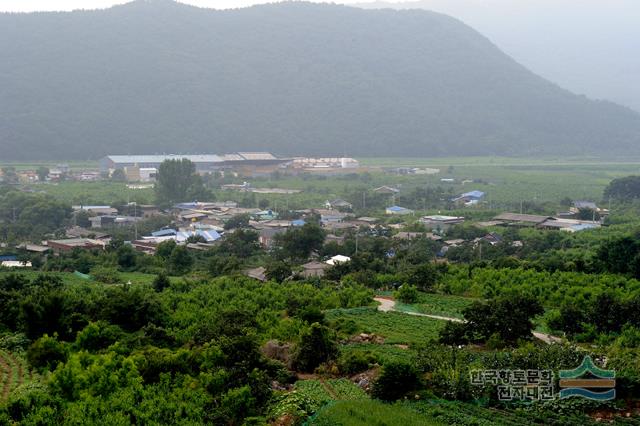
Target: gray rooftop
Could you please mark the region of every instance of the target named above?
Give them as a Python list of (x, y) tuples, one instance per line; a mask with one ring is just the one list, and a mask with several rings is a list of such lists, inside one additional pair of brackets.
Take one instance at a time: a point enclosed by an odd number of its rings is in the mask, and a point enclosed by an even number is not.
[(197, 155), (182, 155), (178, 154), (176, 155), (172, 154), (170, 155), (110, 155), (106, 157), (116, 163), (161, 163), (166, 160), (177, 159), (187, 159), (194, 163), (207, 163), (224, 162), (223, 158), (215, 154)]

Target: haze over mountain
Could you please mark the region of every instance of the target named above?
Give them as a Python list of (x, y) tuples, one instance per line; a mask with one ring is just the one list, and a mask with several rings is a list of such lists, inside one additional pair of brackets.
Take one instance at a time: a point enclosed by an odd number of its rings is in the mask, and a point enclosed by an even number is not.
[(224, 11), (200, 9), (164, 0), (140, 1), (100, 11), (0, 15), (0, 141), (3, 159), (95, 159), (107, 153), (226, 152), (241, 150), (269, 150), (282, 155), (321, 155), (386, 156), (588, 154), (638, 155), (640, 138), (640, 114), (608, 102), (595, 102), (568, 92), (526, 70), (474, 30), (451, 17), (425, 11), (362, 10), (345, 6), (291, 3)]
[(446, 14), (461, 20), (486, 36), (504, 51), (531, 70), (572, 91), (599, 99), (607, 99), (640, 110), (640, 2), (635, 0), (422, 0), (401, 2), (397, 1), (358, 3), (360, 7), (371, 8), (424, 9)]

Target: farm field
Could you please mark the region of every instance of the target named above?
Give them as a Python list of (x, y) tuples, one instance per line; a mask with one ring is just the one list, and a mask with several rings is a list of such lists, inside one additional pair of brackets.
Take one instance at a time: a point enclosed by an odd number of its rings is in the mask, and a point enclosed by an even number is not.
[(349, 344), (341, 345), (339, 348), (341, 355), (361, 354), (370, 354), (374, 356), (378, 364), (383, 365), (393, 362), (412, 362), (415, 352), (395, 345), (387, 344), (357, 343), (351, 343)]
[(375, 334), (385, 339), (385, 345), (404, 344), (402, 345), (422, 344), (427, 342), (432, 339), (437, 338), (439, 330), (444, 326), (444, 322), (428, 318), (412, 316), (396, 312), (381, 313), (374, 307), (360, 307), (362, 308), (344, 309), (339, 309), (327, 311), (326, 315), (327, 321), (353, 321), (359, 333)]
[(396, 302), (395, 309), (402, 312), (411, 312), (448, 317), (455, 318), (463, 318), (462, 311), (477, 299), (464, 297), (427, 293), (420, 293), (418, 302), (414, 304), (407, 304)]
[(15, 354), (2, 349), (0, 349), (0, 405), (7, 401), (12, 391), (26, 382), (32, 380), (33, 376), (33, 372), (30, 371), (25, 360), (21, 357)]
[(95, 182), (86, 182), (68, 181), (68, 182), (37, 184), (31, 186), (35, 191), (41, 191), (69, 204), (76, 205), (113, 205), (130, 202), (136, 202), (139, 204), (152, 204), (154, 200), (153, 189), (129, 189), (126, 183), (120, 182), (99, 181)]
[[(401, 425), (406, 426), (454, 425), (461, 426), (530, 426), (542, 424), (550, 424), (568, 426), (587, 426), (601, 423), (584, 416), (560, 415), (548, 410), (542, 413), (531, 410), (508, 411), (492, 408), (487, 408), (476, 404), (441, 400), (412, 401), (398, 402), (393, 404), (385, 403), (375, 400), (354, 400), (352, 401), (339, 401), (325, 406), (312, 418), (305, 424), (309, 426), (366, 426), (370, 425), (389, 426)], [(636, 424), (633, 419), (619, 424)]]
[(393, 405), (371, 400), (359, 400), (355, 401), (340, 401), (328, 406), (324, 407), (316, 416), (306, 423), (309, 426), (368, 426), (372, 425), (385, 426), (399, 425), (408, 426), (417, 426), (444, 425), (447, 423), (442, 423), (415, 411), (397, 404)]
[[(478, 189), (487, 193), (486, 204), (479, 209), (519, 211), (521, 202), (550, 203), (556, 205), (564, 198), (601, 201), (604, 188), (614, 178), (640, 173), (640, 160), (601, 161), (594, 159), (551, 158), (547, 159), (507, 158), (461, 158), (417, 158), (360, 159), (362, 165), (370, 168), (370, 172), (364, 174), (335, 176), (311, 175), (292, 176), (276, 175), (270, 177), (225, 179), (225, 183), (240, 183), (247, 181), (257, 188), (271, 187), (303, 190), (296, 194), (251, 194), (234, 191), (221, 191), (215, 183), (211, 188), (217, 200), (230, 200), (242, 202), (248, 206), (257, 207), (259, 200), (268, 200), (273, 208), (299, 209), (322, 205), (327, 200), (341, 197), (346, 198), (361, 197), (362, 192), (384, 185), (399, 186), (404, 193), (425, 185), (433, 187), (439, 186), (453, 194)], [(128, 189), (125, 183), (103, 181), (99, 182), (63, 182), (56, 184), (31, 184), (32, 189), (50, 194), (59, 199), (74, 204), (111, 204), (130, 201), (146, 204), (154, 202), (153, 189)], [(382, 172), (383, 167), (402, 167), (427, 167), (440, 169), (440, 173), (433, 175), (400, 175)], [(440, 178), (454, 178), (456, 183), (441, 183)], [(20, 164), (18, 168), (35, 168), (38, 164)], [(78, 168), (91, 163), (77, 163), (72, 168)], [(438, 213), (425, 208), (421, 213)]]

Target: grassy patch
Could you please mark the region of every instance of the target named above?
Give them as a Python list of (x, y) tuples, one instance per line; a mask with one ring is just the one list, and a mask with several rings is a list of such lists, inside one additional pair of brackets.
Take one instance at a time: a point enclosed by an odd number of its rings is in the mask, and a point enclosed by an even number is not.
[(425, 293), (421, 293), (419, 297), (418, 303), (409, 305), (397, 302), (396, 309), (403, 312), (414, 312), (448, 317), (457, 318), (463, 318), (462, 311), (467, 307), (473, 303), (476, 299), (457, 296), (444, 295)]
[[(598, 159), (555, 158), (540, 159), (484, 157), (459, 158), (390, 158), (362, 159), (362, 164), (371, 168), (367, 174), (336, 176), (287, 176), (252, 178), (236, 178), (238, 184), (247, 179), (254, 187), (268, 187), (298, 189), (303, 193), (289, 195), (273, 194), (256, 194), (252, 202), (256, 205), (263, 199), (268, 200), (271, 208), (286, 208), (295, 209), (321, 206), (328, 199), (345, 197), (354, 203), (361, 199), (363, 192), (384, 185), (400, 186), (403, 193), (409, 193), (415, 188), (427, 186), (441, 186), (454, 194), (471, 190), (481, 190), (487, 193), (487, 204), (478, 208), (464, 210), (466, 216), (485, 210), (519, 210), (521, 201), (550, 202), (555, 210), (562, 198), (601, 200), (604, 188), (614, 178), (638, 173), (639, 165), (638, 160), (602, 161)], [(143, 203), (153, 202), (153, 189), (132, 190), (127, 188), (126, 183), (106, 182), (62, 182), (58, 184), (45, 184), (31, 185), (37, 190), (41, 190), (73, 204), (111, 204), (128, 200)], [(399, 167), (397, 166), (438, 168), (440, 173), (433, 175), (399, 175), (382, 172), (382, 167)], [(248, 194), (231, 191), (221, 191), (216, 185), (213, 189), (217, 199), (243, 200)], [(456, 183), (441, 183), (443, 177), (454, 178)], [(418, 213), (436, 213), (441, 207), (430, 211), (426, 205), (425, 210)], [(383, 213), (382, 208), (366, 214)]]
[(378, 363), (382, 365), (392, 362), (405, 362), (409, 363), (413, 361), (414, 357), (414, 352), (394, 345), (360, 344), (348, 344), (340, 347), (341, 354), (359, 353), (368, 352), (374, 355)]
[(327, 406), (318, 412), (314, 418), (307, 423), (310, 426), (369, 426), (374, 425), (381, 426), (392, 425), (415, 426), (424, 426), (446, 424), (437, 421), (407, 407), (397, 404), (392, 405), (383, 403), (375, 400), (355, 400), (351, 401), (340, 401)]
[(51, 195), (58, 199), (73, 205), (115, 205), (121, 203), (132, 202), (136, 202), (140, 204), (152, 204), (154, 201), (154, 194), (153, 189), (129, 189), (126, 183), (105, 181), (91, 182), (70, 181), (51, 184), (38, 184), (33, 188)]
[(373, 307), (363, 307), (365, 308), (343, 309), (339, 309), (327, 311), (326, 316), (329, 321), (353, 321), (359, 333), (373, 333), (385, 338), (385, 344), (404, 344), (408, 345), (425, 343), (437, 337), (439, 331), (444, 325), (443, 321), (422, 317), (412, 316), (395, 312), (381, 312)]

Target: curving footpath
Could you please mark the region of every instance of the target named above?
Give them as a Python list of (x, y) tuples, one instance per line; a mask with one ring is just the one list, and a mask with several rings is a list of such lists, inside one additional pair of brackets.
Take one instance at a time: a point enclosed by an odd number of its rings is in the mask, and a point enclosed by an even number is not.
[[(379, 303), (378, 310), (382, 312), (391, 312), (391, 311), (410, 315), (430, 318), (440, 320), (464, 323), (464, 320), (457, 318), (435, 315), (412, 312), (408, 312), (400, 311), (395, 309), (396, 301), (390, 298), (384, 297), (374, 297), (374, 300)], [(547, 344), (558, 343), (562, 343), (563, 339), (562, 338), (545, 333), (535, 331), (531, 334), (536, 338)]]

